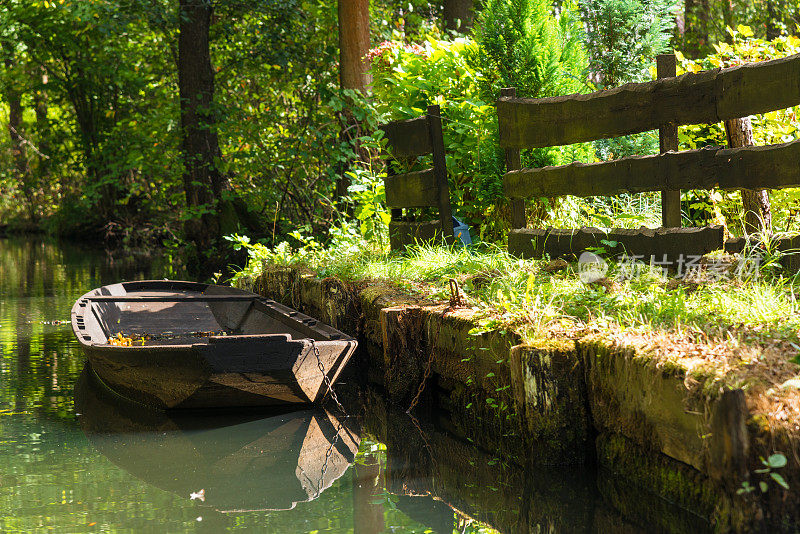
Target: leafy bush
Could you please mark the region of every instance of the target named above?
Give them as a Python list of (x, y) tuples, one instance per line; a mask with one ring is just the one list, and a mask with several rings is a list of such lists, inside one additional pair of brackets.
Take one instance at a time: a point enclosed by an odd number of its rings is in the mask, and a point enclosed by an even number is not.
[[(495, 70), (481, 71), (480, 66), (484, 60), (486, 69), (493, 69), (487, 53), (481, 51), (482, 44), (468, 38), (442, 39), (431, 33), (422, 44), (408, 45), (401, 40), (385, 41), (371, 51), (374, 101), (381, 121), (408, 119), (424, 114), (428, 104), (437, 104), (441, 107), (447, 165), (454, 213), (476, 229), (482, 239), (496, 241), (504, 239), (508, 229), (507, 216), (507, 201), (503, 194), (501, 177), (505, 170), (503, 153), (499, 148), (496, 110), (493, 100), (501, 87), (519, 81), (537, 85), (539, 91), (549, 91), (544, 96), (551, 95), (553, 90), (573, 92), (580, 87), (579, 74), (585, 66), (585, 60), (578, 66), (566, 66), (541, 78), (544, 82), (534, 82), (532, 77), (510, 78), (495, 77)], [(573, 147), (538, 150), (524, 155), (523, 165), (540, 166), (588, 158), (588, 150), (585, 145)], [(554, 16), (548, 14), (546, 35), (559, 40), (563, 34)], [(558, 57), (586, 57), (579, 54), (580, 43), (572, 43), (576, 51)], [(533, 87), (520, 86), (521, 94), (535, 95)], [(552, 62), (550, 52), (541, 52)], [(520, 58), (516, 64), (521, 69), (524, 63)]]
[(625, 83), (646, 81), (651, 77), (649, 68), (653, 63), (657, 54), (665, 53), (669, 49), (670, 33), (674, 25), (675, 4), (673, 0), (585, 0), (582, 5), (587, 31), (587, 46), (593, 80), (599, 88), (611, 88)]
[[(493, 213), (497, 204), (504, 202), (500, 177), (504, 171), (502, 154), (498, 148), (496, 114), (493, 103), (481, 99), (477, 73), (467, 62), (467, 52), (476, 48), (475, 42), (467, 38), (440, 40), (431, 34), (422, 45), (407, 45), (401, 41), (386, 41), (371, 51), (374, 102), (382, 121), (413, 118), (424, 114), (428, 104), (438, 104), (441, 108), (447, 165), (454, 213), (476, 228)], [(490, 225), (483, 226), (482, 237), (492, 239), (500, 236)]]
[(585, 75), (587, 60), (582, 41), (582, 31), (575, 4), (566, 1), (558, 14), (554, 14), (550, 2), (546, 0), (486, 0), (475, 27), (474, 35), (479, 46), (469, 61), (480, 75), (479, 79), (482, 93), (485, 99), (493, 101), (499, 96), (499, 89), (506, 87), (516, 87), (518, 96), (533, 98), (574, 93), (585, 89)]

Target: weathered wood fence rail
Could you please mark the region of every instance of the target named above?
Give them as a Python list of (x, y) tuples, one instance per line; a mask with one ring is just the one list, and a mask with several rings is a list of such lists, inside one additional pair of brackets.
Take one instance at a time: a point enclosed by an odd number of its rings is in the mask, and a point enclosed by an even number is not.
[[(521, 149), (564, 145), (626, 135), (681, 125), (711, 123), (782, 109), (800, 104), (800, 54), (776, 60), (663, 78), (649, 82), (628, 84), (613, 89), (587, 94), (538, 99), (514, 98), (508, 90), (497, 102), (501, 145), (509, 155)], [(566, 166), (524, 169), (511, 165), (504, 177), (504, 191), (511, 200), (535, 197), (553, 197), (565, 195), (588, 196), (686, 189), (770, 189), (800, 186), (800, 140), (788, 144), (728, 149), (707, 149), (664, 153), (656, 156), (628, 157), (614, 161), (589, 164), (574, 163)], [(530, 255), (543, 249), (531, 240), (543, 232), (520, 229), (526, 222), (517, 208), (509, 243), (511, 253)], [(686, 250), (688, 254), (704, 251)]]
[(500, 143), (503, 148), (528, 148), (554, 146), (627, 135), (657, 129), (668, 122), (682, 125), (710, 123), (791, 107), (800, 103), (800, 54), (781, 59), (693, 73), (641, 83), (633, 83), (600, 92), (536, 99), (501, 97), (498, 101), (498, 113), (500, 125)]

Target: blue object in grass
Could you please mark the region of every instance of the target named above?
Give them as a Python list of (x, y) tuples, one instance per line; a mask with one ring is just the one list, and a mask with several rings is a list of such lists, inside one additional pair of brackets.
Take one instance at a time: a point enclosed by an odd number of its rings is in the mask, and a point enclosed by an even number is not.
[(472, 243), (469, 226), (463, 222), (452, 216), (453, 223), (453, 227), (454, 235), (460, 241), (463, 246), (471, 245)]

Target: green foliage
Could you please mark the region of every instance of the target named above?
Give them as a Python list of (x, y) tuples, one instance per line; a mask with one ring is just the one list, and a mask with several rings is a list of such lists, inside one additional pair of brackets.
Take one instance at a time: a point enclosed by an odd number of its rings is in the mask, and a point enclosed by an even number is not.
[[(508, 229), (506, 200), (503, 194), (501, 177), (505, 170), (503, 153), (499, 148), (496, 111), (492, 97), (505, 82), (477, 69), (481, 44), (468, 38), (440, 39), (434, 34), (427, 36), (422, 44), (408, 45), (396, 34), (396, 40), (383, 42), (369, 53), (372, 62), (373, 88), (376, 108), (382, 122), (416, 117), (425, 113), (428, 104), (438, 104), (441, 109), (447, 165), (454, 213), (476, 229), (482, 240), (497, 241), (504, 239)], [(523, 163), (532, 167), (588, 159), (588, 145), (577, 145), (570, 147), (538, 150), (525, 153)], [(560, 90), (576, 81), (564, 74), (560, 81), (548, 80), (548, 91)], [(495, 87), (487, 92), (487, 83), (494, 83)]]
[(506, 87), (515, 87), (519, 97), (541, 97), (581, 92), (585, 87), (585, 75), (587, 60), (582, 41), (582, 32), (575, 4), (566, 1), (557, 15), (553, 13), (551, 3), (545, 0), (486, 0), (476, 23), (474, 32), (478, 47), (470, 62), (480, 74), (480, 85), (482, 94), (486, 100), (493, 101), (499, 96), (499, 89)]
[(727, 28), (742, 25), (749, 27), (756, 38), (769, 40), (797, 33), (797, 28), (800, 23), (800, 4), (794, 0), (708, 0), (693, 3), (693, 9), (684, 9), (682, 22), (677, 29), (674, 40), (676, 48), (683, 50), (687, 56), (695, 59), (714, 53), (713, 44), (730, 40)]
[[(25, 138), (44, 155), (39, 159), (31, 148), (27, 153), (32, 181), (37, 184), (32, 199), (34, 210), (13, 174), (7, 135), (0, 137), (0, 217), (7, 222), (11, 216), (26, 217), (29, 211), (39, 215), (40, 225), (56, 233), (109, 234), (126, 243), (151, 245), (178, 235), (183, 221), (219, 208), (213, 205), (187, 210), (185, 201), (179, 133), (180, 119), (177, 92), (177, 1), (129, 2), (125, 0), (34, 2), (11, 0), (0, 4), (0, 92), (12, 82), (22, 94)], [(215, 72), (215, 103), (212, 111), (216, 118), (223, 157), (215, 163), (231, 182), (233, 193), (258, 212), (256, 218), (276, 242), (299, 226), (308, 226), (316, 233), (324, 231), (336, 214), (333, 185), (344, 172), (343, 162), (360, 159), (356, 149), (362, 134), (351, 129), (346, 136), (339, 135), (351, 117), (361, 120), (364, 132), (373, 129), (375, 115), (363, 95), (339, 89), (337, 62), (338, 52), (336, 5), (298, 0), (266, 0), (248, 3), (216, 2), (210, 33), (212, 62)], [(400, 7), (378, 1), (372, 7), (388, 15)], [(41, 102), (47, 110), (43, 122), (34, 111)], [(0, 121), (8, 111), (0, 105)]]
[[(785, 455), (781, 453), (774, 453), (766, 459), (760, 456), (760, 461), (764, 467), (759, 469), (755, 469), (754, 473), (761, 475), (762, 480), (758, 480), (758, 487), (762, 494), (767, 492), (771, 483), (776, 484), (785, 490), (791, 489), (783, 476), (775, 470), (785, 467), (787, 464), (787, 459)], [(741, 487), (737, 490), (737, 494), (748, 494), (753, 492), (756, 488), (748, 481), (743, 481)]]
[(492, 103), (483, 100), (480, 94), (477, 74), (467, 60), (469, 51), (477, 49), (475, 42), (466, 38), (458, 38), (451, 41), (438, 39), (432, 35), (427, 37), (423, 45), (407, 45), (400, 41), (386, 41), (371, 51), (374, 95), (377, 109), (383, 121), (411, 118), (424, 114), (428, 104), (438, 104), (441, 108), (446, 157), (454, 213), (476, 227), (487, 221), (480, 233), (484, 239), (498, 238), (504, 231), (501, 223), (498, 229), (492, 215), (497, 213), (498, 205), (504, 202), (500, 177), (503, 172), (503, 159), (498, 147), (496, 113)]
[(650, 78), (649, 67), (654, 64), (656, 55), (667, 52), (669, 48), (670, 33), (674, 26), (674, 13), (676, 8), (674, 0), (586, 0), (582, 4), (587, 30), (587, 47), (590, 59), (590, 68), (595, 82), (599, 88), (609, 88), (630, 82), (642, 82)]
[(354, 215), (359, 224), (359, 229), (363, 240), (374, 242), (381, 249), (388, 245), (388, 225), (391, 219), (389, 212), (386, 207), (385, 187), (383, 177), (371, 167), (380, 160), (376, 157), (370, 160), (370, 168), (358, 168), (349, 173), (351, 180), (351, 184), (348, 188), (349, 198), (355, 208)]
[(25, 113), (23, 129), (31, 143), (27, 151), (36, 188), (32, 199), (40, 216), (50, 216), (64, 205), (77, 207), (84, 215), (76, 219), (57, 218), (53, 221), (64, 231), (97, 228), (111, 220), (130, 224), (147, 220), (162, 206), (169, 203), (174, 190), (168, 185), (177, 169), (175, 120), (170, 115), (177, 111), (176, 102), (171, 98), (169, 53), (167, 43), (149, 29), (145, 12), (156, 10), (169, 14), (170, 8), (165, 4), (140, 5), (135, 8), (119, 1), (90, 2), (23, 2), (15, 0), (3, 3), (0, 9), (2, 52), (19, 68), (4, 73), (4, 84), (10, 76), (15, 78), (24, 109), (36, 109), (37, 113)]

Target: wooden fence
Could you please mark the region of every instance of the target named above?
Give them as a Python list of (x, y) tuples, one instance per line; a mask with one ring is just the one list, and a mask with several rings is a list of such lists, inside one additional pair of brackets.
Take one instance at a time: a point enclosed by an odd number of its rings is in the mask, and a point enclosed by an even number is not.
[[(438, 105), (429, 105), (425, 115), (412, 119), (387, 123), (380, 126), (386, 137), (390, 155), (395, 159), (409, 163), (419, 156), (428, 154), (432, 156), (432, 167), (424, 170), (395, 175), (390, 164), (384, 181), (387, 205), (391, 210), (391, 220), (389, 224), (390, 246), (392, 250), (403, 250), (409, 245), (419, 241), (428, 241), (434, 239), (443, 239), (447, 242), (453, 243), (453, 222), (450, 203), (440, 109)], [(413, 208), (437, 207), (440, 221), (419, 221), (409, 213)]]
[[(771, 189), (800, 186), (800, 141), (785, 144), (727, 149), (706, 149), (677, 152), (667, 150), (677, 148), (677, 139), (664, 143), (664, 131), (671, 131), (674, 137), (678, 125), (713, 123), (786, 108), (800, 104), (800, 54), (778, 60), (661, 78), (650, 82), (630, 84), (596, 93), (537, 99), (515, 98), (512, 90), (506, 90), (497, 102), (501, 147), (505, 149), (508, 171), (504, 176), (504, 191), (515, 207), (509, 244), (510, 253), (531, 257), (545, 250), (537, 241), (553, 232), (525, 228), (524, 211), (520, 213), (520, 199), (535, 197), (555, 197), (564, 195), (593, 196), (687, 189)], [(644, 132), (661, 128), (662, 154), (589, 164), (575, 163), (563, 166), (528, 169), (519, 168), (519, 149), (565, 145)], [(668, 247), (690, 255), (706, 253), (708, 247), (722, 248), (724, 244), (713, 239), (697, 239), (695, 232), (681, 231), (661, 232), (679, 244)], [(620, 247), (630, 254), (645, 255), (660, 254), (666, 242), (643, 240), (637, 235), (624, 241), (630, 231), (621, 233)], [(665, 212), (664, 221), (676, 219)], [(660, 57), (659, 72), (663, 77), (663, 70)]]

